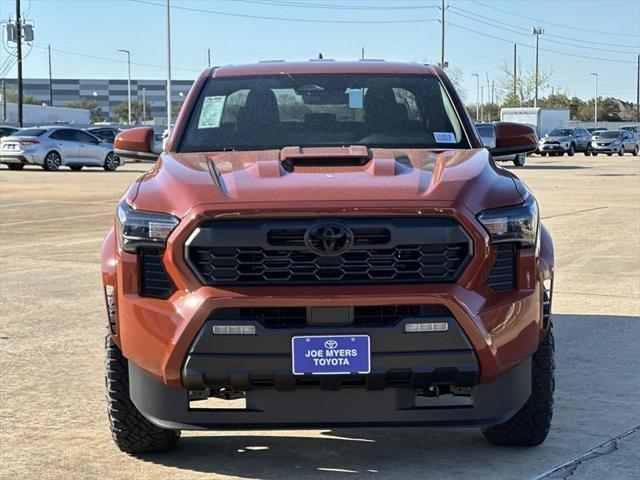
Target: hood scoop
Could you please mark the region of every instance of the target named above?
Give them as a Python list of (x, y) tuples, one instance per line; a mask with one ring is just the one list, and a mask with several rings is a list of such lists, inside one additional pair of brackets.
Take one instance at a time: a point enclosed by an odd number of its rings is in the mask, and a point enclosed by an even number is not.
[(361, 167), (369, 163), (371, 159), (371, 155), (367, 147), (363, 146), (351, 146), (349, 147), (285, 147), (280, 152), (280, 162), (287, 171), (293, 171), (298, 167), (302, 168), (309, 167), (320, 168), (325, 167), (329, 168), (350, 167)]

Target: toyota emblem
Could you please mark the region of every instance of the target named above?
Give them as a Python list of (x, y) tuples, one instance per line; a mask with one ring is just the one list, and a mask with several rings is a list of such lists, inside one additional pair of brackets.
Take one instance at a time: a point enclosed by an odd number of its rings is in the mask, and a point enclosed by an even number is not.
[(354, 239), (352, 230), (346, 226), (338, 223), (328, 223), (311, 226), (305, 233), (304, 242), (308, 249), (317, 255), (322, 256), (337, 256), (347, 251), (353, 245)]
[(330, 349), (334, 349), (336, 348), (338, 344), (336, 340), (331, 339), (324, 342), (324, 344), (325, 348)]

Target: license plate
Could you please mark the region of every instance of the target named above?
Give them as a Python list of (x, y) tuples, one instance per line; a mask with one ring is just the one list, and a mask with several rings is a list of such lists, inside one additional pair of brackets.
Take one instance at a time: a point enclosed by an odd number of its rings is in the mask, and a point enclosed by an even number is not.
[(294, 375), (313, 374), (348, 374), (355, 373), (366, 374), (370, 372), (370, 338), (366, 335), (334, 335), (330, 336), (297, 336), (292, 338), (292, 369)]

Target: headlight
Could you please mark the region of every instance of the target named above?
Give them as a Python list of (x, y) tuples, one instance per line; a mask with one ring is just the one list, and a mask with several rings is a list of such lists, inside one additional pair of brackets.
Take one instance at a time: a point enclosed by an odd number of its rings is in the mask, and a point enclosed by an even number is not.
[(117, 231), (121, 246), (124, 251), (135, 253), (138, 247), (144, 246), (159, 247), (163, 248), (169, 235), (178, 224), (179, 220), (175, 217), (171, 215), (151, 212), (136, 211), (123, 200), (119, 205), (117, 213)]
[(513, 242), (517, 242), (524, 246), (531, 246), (535, 245), (537, 234), (539, 219), (538, 209), (537, 204), (533, 196), (529, 196), (525, 202), (519, 205), (510, 207), (488, 210), (480, 213), (477, 217), (486, 229), (490, 236), (492, 243)]

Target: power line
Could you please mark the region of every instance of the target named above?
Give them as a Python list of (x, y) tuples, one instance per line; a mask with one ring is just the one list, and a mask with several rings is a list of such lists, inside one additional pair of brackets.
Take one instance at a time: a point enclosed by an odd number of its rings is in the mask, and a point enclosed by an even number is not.
[[(605, 58), (588, 56), (572, 53), (563, 52), (555, 50), (542, 48), (538, 50), (561, 55), (592, 60), (608, 62), (628, 64), (635, 64), (635, 62)], [(515, 43), (519, 46), (532, 49), (536, 47), (530, 45), (517, 42), (476, 30), (449, 22), (447, 24), (463, 30), (512, 44)]]
[[(492, 19), (478, 14), (474, 12), (462, 10), (456, 7), (451, 7), (452, 11), (451, 13), (474, 21), (480, 23), (521, 35), (529, 36), (529, 33), (525, 33), (504, 27), (505, 26), (512, 27), (511, 24)], [(603, 51), (608, 53), (629, 54), (636, 55), (636, 51), (626, 51), (606, 49), (596, 47), (579, 45), (555, 40), (546, 40), (549, 42), (562, 45), (591, 50)], [(554, 35), (549, 35), (545, 33), (545, 36), (548, 36), (572, 40), (571, 38)], [(466, 15), (462, 13), (458, 13), (461, 11), (474, 15), (472, 16)], [(606, 45), (598, 42), (589, 42), (598, 45)], [(489, 23), (478, 19), (477, 17), (485, 19), (489, 21)], [(628, 46), (622, 46), (628, 48)]]
[[(63, 54), (68, 55), (99, 60), (111, 62), (116, 63), (123, 63), (127, 60), (122, 60), (106, 57), (90, 54), (86, 54), (55, 48), (51, 48), (52, 51)], [(160, 68), (164, 69), (167, 67), (164, 65), (152, 64), (136, 62), (131, 62), (132, 65), (154, 68)], [(173, 67), (174, 69), (192, 72), (201, 72), (197, 69), (183, 68)], [(32, 47), (43, 50), (47, 50), (49, 47), (37, 46), (35, 45)]]
[(569, 25), (563, 24), (553, 23), (547, 20), (513, 13), (513, 12), (489, 5), (488, 5), (476, 0), (470, 0), (471, 2), (482, 6), (487, 8), (502, 12), (513, 16), (544, 23), (548, 25), (551, 25), (583, 32), (600, 34), (603, 35), (615, 36), (640, 37), (640, 35), (636, 34), (622, 33), (614, 32), (616, 33), (595, 30), (585, 29), (577, 27), (567, 26)]
[[(206, 13), (218, 15), (245, 18), (267, 20), (307, 23), (338, 24), (398, 24), (417, 23), (434, 22), (438, 20), (434, 19), (420, 18), (414, 19), (392, 20), (331, 20), (287, 17), (265, 16), (225, 12), (173, 5), (171, 8), (179, 10), (201, 13)], [(163, 7), (166, 5), (144, 0), (130, 0), (131, 2), (159, 7)]]
[(282, 6), (298, 8), (323, 9), (342, 10), (420, 10), (438, 8), (436, 5), (397, 5), (391, 6), (369, 5), (319, 4), (321, 3), (302, 3), (284, 0), (230, 0), (234, 2), (271, 6)]

